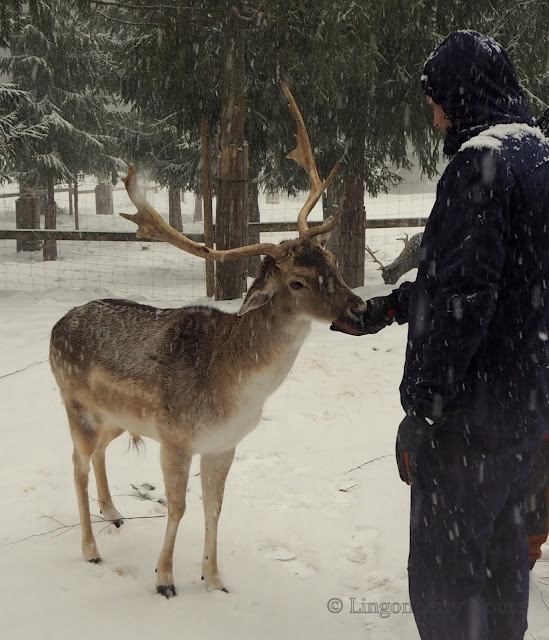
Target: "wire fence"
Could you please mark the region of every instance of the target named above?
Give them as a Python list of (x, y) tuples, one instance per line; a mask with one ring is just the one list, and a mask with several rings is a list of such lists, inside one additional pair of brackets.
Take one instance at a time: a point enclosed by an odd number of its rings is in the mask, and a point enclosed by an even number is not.
[[(57, 190), (57, 232), (44, 231), (44, 218), (40, 223), (42, 231), (26, 232), (16, 230), (15, 204), (19, 194), (12, 184), (0, 191), (0, 290), (23, 291), (90, 290), (100, 296), (144, 298), (153, 301), (195, 301), (206, 296), (204, 260), (190, 255), (166, 244), (140, 240), (135, 237), (135, 226), (116, 214), (121, 212), (134, 213), (134, 208), (122, 187), (113, 190), (114, 215), (97, 215), (96, 210), (95, 183), (91, 180), (82, 185), (79, 195), (79, 231), (75, 232), (75, 216), (69, 205), (68, 188)], [(401, 251), (404, 245), (397, 239), (420, 232), (434, 202), (435, 181), (422, 179), (419, 175), (409, 174), (400, 185), (388, 193), (365, 201), (367, 221), (366, 242), (381, 263), (390, 263)], [(307, 196), (294, 198), (279, 194), (261, 193), (259, 201), (261, 216), (260, 229), (262, 242), (276, 242), (296, 236), (295, 225), (298, 213)], [(54, 233), (58, 241), (58, 260), (45, 262), (41, 251), (17, 251), (17, 238), (43, 238), (46, 233)], [(197, 219), (194, 194), (184, 193), (181, 201), (183, 232), (196, 241), (203, 241), (203, 222)], [(147, 198), (164, 218), (168, 219), (168, 191), (150, 183), (147, 187)], [(366, 285), (382, 284), (378, 265), (366, 254), (365, 273)], [(322, 219), (322, 207), (318, 204), (309, 217), (313, 223)]]

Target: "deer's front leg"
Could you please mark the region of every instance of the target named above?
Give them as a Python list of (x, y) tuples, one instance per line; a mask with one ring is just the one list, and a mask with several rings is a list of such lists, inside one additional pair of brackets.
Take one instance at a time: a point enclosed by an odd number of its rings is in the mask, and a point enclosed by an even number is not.
[(202, 571), (202, 577), (208, 589), (219, 589), (227, 592), (219, 575), (217, 563), (217, 536), (218, 522), (222, 505), (226, 478), (233, 461), (235, 452), (235, 448), (219, 454), (202, 454), (201, 459), (201, 478), (203, 497), (203, 503), (205, 519), (205, 541)]
[(187, 450), (170, 444), (163, 443), (161, 447), (161, 462), (168, 506), (168, 519), (164, 543), (157, 563), (157, 592), (169, 598), (176, 595), (173, 577), (173, 553), (178, 527), (186, 506), (186, 491), (192, 457)]

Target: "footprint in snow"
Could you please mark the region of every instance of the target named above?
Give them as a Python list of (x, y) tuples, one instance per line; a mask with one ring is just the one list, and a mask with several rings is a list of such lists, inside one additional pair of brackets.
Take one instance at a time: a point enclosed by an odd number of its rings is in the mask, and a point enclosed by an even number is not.
[(298, 559), (297, 554), (281, 546), (268, 544), (259, 544), (256, 548), (258, 552), (268, 559), (280, 562), (288, 571), (297, 576), (303, 578), (307, 578), (316, 574), (316, 570), (311, 566), (305, 562)]
[(345, 554), (349, 561), (359, 564), (365, 564), (370, 556), (374, 555), (374, 543), (378, 536), (379, 532), (372, 529), (357, 528), (355, 532), (353, 533), (351, 543), (346, 547)]

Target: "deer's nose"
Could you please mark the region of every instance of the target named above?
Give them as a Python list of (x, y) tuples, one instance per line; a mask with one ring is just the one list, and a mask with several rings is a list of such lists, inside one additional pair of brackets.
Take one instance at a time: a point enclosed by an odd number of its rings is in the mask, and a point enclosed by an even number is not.
[(349, 312), (350, 316), (358, 319), (366, 310), (367, 306), (365, 302), (358, 296), (354, 295), (348, 307)]

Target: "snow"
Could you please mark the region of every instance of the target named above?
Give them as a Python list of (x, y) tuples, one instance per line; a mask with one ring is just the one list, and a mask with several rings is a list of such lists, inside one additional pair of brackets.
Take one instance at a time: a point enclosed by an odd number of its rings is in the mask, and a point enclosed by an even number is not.
[[(203, 524), (198, 458), (192, 464), (186, 512), (180, 527), (173, 562), (178, 597), (168, 600), (156, 594), (154, 569), (164, 535), (166, 509), (158, 500), (164, 496), (157, 444), (147, 439), (145, 452), (134, 453), (124, 435), (109, 446), (107, 465), (115, 505), (127, 519), (120, 529), (99, 520), (93, 474), (90, 480), (94, 529), (104, 564), (87, 564), (81, 556), (79, 520), (72, 476), (71, 445), (65, 413), (47, 362), (49, 334), (54, 323), (74, 305), (126, 289), (126, 294), (140, 301), (163, 299), (161, 307), (189, 303), (204, 296), (197, 284), (160, 244), (141, 252), (141, 243), (115, 259), (98, 251), (92, 259), (83, 244), (59, 243), (61, 260), (51, 266), (38, 258), (18, 257), (9, 242), (1, 243), (0, 264), (19, 272), (11, 287), (0, 282), (0, 403), (4, 417), (0, 453), (0, 488), (4, 510), (0, 540), (0, 590), (2, 637), (13, 639), (131, 638), (135, 640), (176, 633), (192, 639), (222, 637), (226, 640), (296, 638), (363, 640), (418, 638), (408, 601), (406, 569), (408, 542), (409, 488), (400, 481), (394, 459), (394, 437), (402, 415), (398, 393), (406, 339), (406, 327), (392, 326), (374, 336), (356, 338), (332, 332), (316, 323), (284, 385), (267, 401), (260, 426), (241, 442), (227, 482), (219, 535), (219, 566), (229, 593), (207, 592), (201, 584)], [(549, 639), (549, 546), (531, 574), (530, 633), (538, 640)], [(367, 286), (356, 290), (363, 297), (386, 294), (393, 287), (384, 285), (374, 264), (368, 263)], [(122, 258), (130, 275), (142, 272), (142, 279), (112, 277), (108, 282), (90, 266), (104, 262), (111, 276)], [(408, 194), (379, 203), (378, 216), (397, 213), (404, 197), (408, 216), (413, 198)], [(380, 235), (368, 238), (383, 260), (401, 248), (392, 239), (382, 248)], [(168, 274), (157, 291), (154, 278), (145, 276), (157, 256)], [(35, 274), (41, 273), (44, 290), (30, 290)], [(235, 313), (240, 301), (213, 303)], [(68, 273), (76, 274), (83, 263), (82, 279), (73, 287)], [(432, 194), (427, 194), (418, 206), (428, 209)], [(198, 273), (202, 268), (199, 258), (188, 258)], [(100, 223), (121, 225), (116, 217)]]
[(498, 124), (491, 127), (463, 143), (460, 148), (460, 152), (469, 148), (499, 150), (504, 139), (514, 137), (518, 141), (525, 136), (532, 136), (536, 137), (540, 140), (544, 140), (545, 138), (542, 132), (537, 127), (533, 127), (524, 123), (510, 123), (508, 124)]

